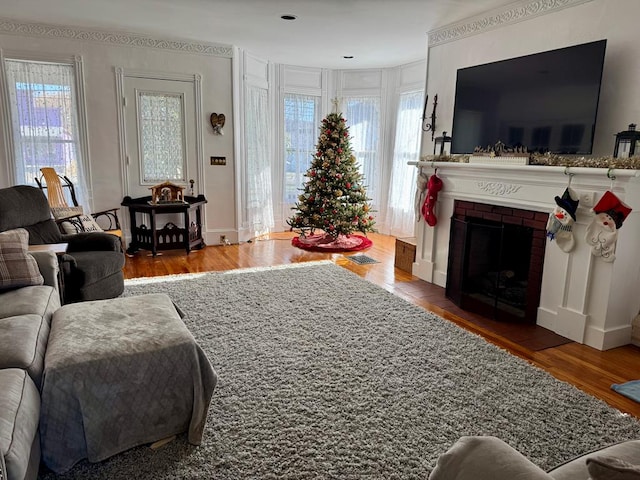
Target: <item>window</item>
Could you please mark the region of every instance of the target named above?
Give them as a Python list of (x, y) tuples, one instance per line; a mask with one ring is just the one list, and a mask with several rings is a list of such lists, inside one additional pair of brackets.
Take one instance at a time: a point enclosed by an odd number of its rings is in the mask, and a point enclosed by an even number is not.
[(296, 94), (285, 94), (284, 101), (284, 150), (285, 154), (284, 183), (284, 205), (289, 206), (294, 204), (305, 181), (304, 174), (308, 170), (314, 153), (319, 131), (318, 117), (320, 97)]
[(184, 130), (184, 98), (179, 94), (174, 94), (147, 92), (139, 92), (138, 100), (139, 116), (140, 147), (141, 153), (142, 183), (154, 184), (160, 181), (170, 180), (186, 183), (185, 139)]
[(255, 86), (248, 86), (246, 91), (245, 106), (245, 123), (246, 165), (245, 208), (245, 221), (252, 234), (257, 236), (269, 232), (274, 226), (273, 203), (271, 184), (271, 153), (270, 132), (268, 120), (269, 111), (268, 90)]
[(55, 168), (58, 173), (69, 177), (76, 185), (80, 203), (88, 206), (84, 161), (84, 131), (79, 124), (79, 107), (76, 77), (77, 64), (40, 62), (6, 58), (4, 63), (7, 85), (13, 155), (13, 170), (15, 184), (35, 184), (35, 178), (40, 175), (40, 168), (46, 166)]
[(379, 142), (380, 134), (380, 99), (376, 97), (348, 97), (345, 102), (346, 108), (344, 113), (351, 137), (351, 146), (354, 154), (360, 166), (360, 171), (363, 173), (367, 194), (372, 200), (374, 206), (379, 205), (378, 185), (380, 168), (379, 164), (380, 160), (379, 152), (380, 148)]
[(418, 161), (420, 154), (421, 124), (421, 111), (423, 100), (423, 92), (408, 92), (400, 95), (397, 113), (397, 118), (389, 200), (387, 209), (389, 233), (399, 237), (414, 235), (415, 217), (414, 195), (417, 169), (406, 165), (410, 161)]

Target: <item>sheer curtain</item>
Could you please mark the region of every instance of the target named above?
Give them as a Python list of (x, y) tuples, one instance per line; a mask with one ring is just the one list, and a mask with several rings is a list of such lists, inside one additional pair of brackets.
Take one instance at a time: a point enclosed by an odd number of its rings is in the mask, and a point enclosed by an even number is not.
[(89, 210), (91, 209), (87, 187), (86, 163), (87, 159), (83, 159), (78, 121), (78, 105), (76, 88), (75, 69), (72, 64), (37, 62), (12, 59), (5, 59), (5, 68), (9, 98), (9, 109), (11, 118), (14, 155), (14, 181), (18, 184), (26, 184), (35, 185), (35, 178), (40, 176), (40, 167), (53, 167), (59, 174), (68, 176), (74, 183), (79, 203)]
[(186, 184), (186, 161), (184, 147), (186, 143), (184, 114), (185, 108), (183, 96), (179, 94), (158, 93), (150, 92), (139, 92), (138, 96), (139, 112), (139, 129), (142, 170), (142, 181), (146, 183), (155, 183), (169, 180)]
[(319, 124), (318, 120), (320, 97), (316, 96), (288, 93), (284, 96), (284, 145), (285, 159), (284, 174), (283, 217), (286, 221), (291, 215), (291, 208), (295, 203), (306, 179), (304, 175), (309, 168), (319, 135)]
[(415, 220), (414, 205), (415, 186), (417, 172), (417, 168), (407, 165), (407, 161), (418, 161), (420, 150), (421, 116), (422, 92), (408, 92), (400, 95), (397, 116), (396, 131), (390, 185), (389, 199), (387, 209), (387, 224), (390, 234), (399, 237), (410, 237), (414, 235)]
[(245, 220), (248, 226), (252, 231), (255, 237), (269, 232), (274, 226), (271, 168), (271, 146), (270, 141), (268, 93), (266, 89), (255, 86), (248, 86), (245, 102), (245, 135), (247, 155), (245, 202)]
[(352, 150), (360, 166), (360, 170), (364, 176), (364, 182), (368, 196), (374, 208), (379, 211), (380, 201), (379, 187), (380, 177), (380, 98), (368, 96), (357, 97), (353, 96), (344, 99), (345, 108), (344, 115), (350, 132)]

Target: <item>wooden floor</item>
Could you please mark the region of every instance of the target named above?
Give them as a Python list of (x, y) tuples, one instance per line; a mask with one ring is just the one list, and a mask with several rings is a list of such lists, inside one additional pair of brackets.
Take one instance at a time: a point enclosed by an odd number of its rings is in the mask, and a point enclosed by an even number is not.
[(610, 389), (611, 384), (640, 379), (640, 348), (630, 345), (602, 352), (598, 350), (566, 340), (541, 327), (497, 322), (462, 311), (445, 298), (444, 289), (421, 280), (401, 270), (394, 268), (395, 238), (376, 234), (368, 234), (374, 245), (363, 253), (380, 263), (360, 265), (349, 260), (342, 254), (308, 252), (291, 246), (292, 233), (279, 233), (240, 245), (210, 246), (186, 255), (184, 251), (166, 251), (154, 258), (144, 251), (128, 258), (124, 269), (126, 278), (142, 277), (206, 271), (221, 271), (249, 267), (257, 267), (328, 259), (393, 293), (440, 316), (484, 337), (489, 341), (527, 360), (552, 374), (557, 378), (571, 383), (582, 390), (603, 400), (621, 411), (640, 418), (640, 404), (618, 394)]

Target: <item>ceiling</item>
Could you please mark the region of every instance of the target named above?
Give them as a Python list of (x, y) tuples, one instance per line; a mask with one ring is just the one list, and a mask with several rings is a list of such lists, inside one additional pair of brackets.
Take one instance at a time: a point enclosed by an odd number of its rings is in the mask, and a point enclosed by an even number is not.
[[(0, 16), (20, 21), (53, 24), (141, 34), (163, 38), (170, 38), (238, 46), (259, 57), (276, 63), (336, 69), (375, 68), (395, 66), (426, 58), (427, 31), (512, 3), (514, 0), (55, 0), (1, 0)], [(286, 21), (279, 17), (284, 14), (296, 15), (296, 21)], [(349, 54), (353, 59), (344, 59)]]

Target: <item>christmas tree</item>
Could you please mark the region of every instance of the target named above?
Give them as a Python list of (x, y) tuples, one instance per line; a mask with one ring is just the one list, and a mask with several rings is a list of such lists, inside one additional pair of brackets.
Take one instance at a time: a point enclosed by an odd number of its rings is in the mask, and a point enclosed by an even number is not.
[(363, 182), (363, 176), (359, 170), (359, 166), (351, 149), (349, 131), (344, 118), (338, 113), (330, 113), (322, 122), (315, 154), (309, 169), (304, 175), (308, 178), (293, 210), (297, 212), (286, 222), (291, 226), (291, 230), (299, 231), (302, 237), (313, 235), (316, 229), (324, 231), (327, 239), (335, 241), (354, 232), (366, 233), (374, 230), (374, 220)]

